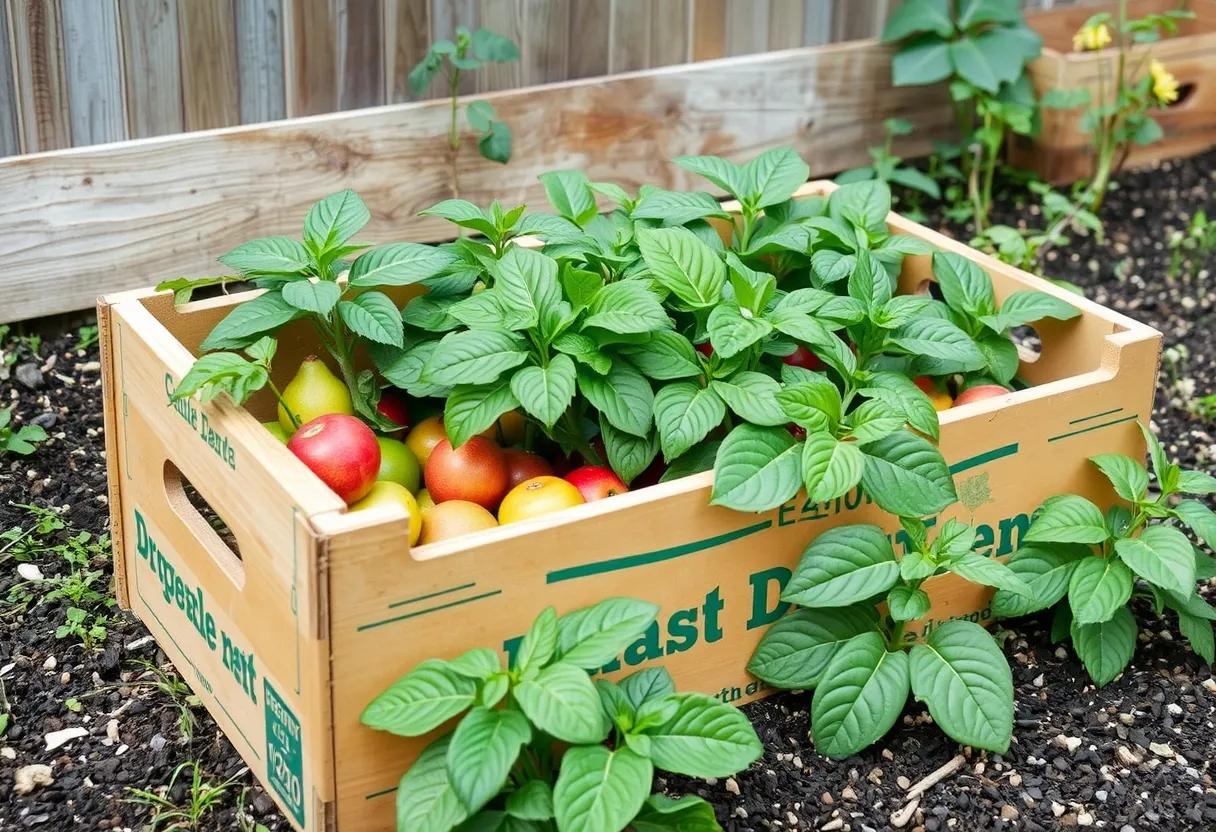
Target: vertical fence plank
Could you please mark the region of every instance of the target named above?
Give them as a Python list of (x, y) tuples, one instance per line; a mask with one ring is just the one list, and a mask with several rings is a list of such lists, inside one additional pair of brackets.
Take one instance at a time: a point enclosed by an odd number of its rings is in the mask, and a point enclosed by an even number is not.
[(236, 46), (240, 119), (243, 124), (284, 118), (286, 111), (284, 82), (283, 17), (281, 0), (236, 0)]
[(651, 31), (651, 0), (612, 0), (611, 31), (609, 49), (609, 73), (615, 73), (645, 69), (649, 63)]
[(808, 46), (828, 44), (832, 39), (832, 0), (806, 0), (806, 8), (804, 14), (803, 44)]
[(128, 133), (133, 139), (183, 131), (184, 125), (178, 34), (178, 6), (173, 0), (122, 0), (118, 7), (121, 30), (121, 47), (124, 65)]
[(206, 129), (236, 124), (239, 120), (237, 84), (235, 35), (230, 3), (219, 0), (193, 0), (179, 8), (179, 33), (185, 130)]
[(504, 63), (491, 63), (476, 71), (475, 80), (478, 91), (482, 92), (520, 87), (524, 82), (523, 61), (529, 60), (531, 48), (531, 22), (527, 17), (527, 10), (524, 0), (481, 0), (479, 9), (480, 25), (512, 40), (519, 46), (522, 54), (519, 61)]
[(385, 0), (385, 65), (386, 87), (391, 103), (426, 97), (425, 93), (417, 96), (410, 90), (407, 80), (408, 73), (426, 53), (430, 43), (430, 27), (429, 0)]
[(383, 38), (380, 29), (383, 22), (382, 0), (342, 0), (336, 10), (338, 19), (335, 34), (337, 38), (338, 98), (337, 109), (351, 109), (378, 105), (386, 102), (383, 67)]
[(690, 58), (691, 0), (658, 0), (652, 6), (651, 36), (649, 66), (656, 67), (689, 62)]
[(708, 60), (723, 57), (726, 53), (726, 0), (693, 0), (693, 26), (691, 56), (694, 61)]
[(890, 4), (887, 0), (834, 0), (833, 28), (835, 41), (845, 41), (875, 37), (880, 34), (888, 13)]
[(17, 101), (19, 107), (23, 150), (27, 153), (61, 148), (70, 146), (69, 112), (62, 47), (61, 23), (58, 4), (23, 0), (8, 0), (8, 9), (11, 22), (13, 59), (15, 69)]
[(13, 63), (9, 37), (8, 14), (6, 5), (0, 1), (0, 158), (21, 153), (20, 126), (18, 116), (18, 104), (14, 77), (12, 71)]
[(569, 48), (568, 63), (568, 77), (572, 79), (605, 75), (609, 70), (609, 55), (612, 9), (610, 0), (572, 0), (568, 39)]
[(286, 115), (292, 117), (330, 112), (337, 109), (336, 44), (329, 0), (286, 0), (284, 12)]
[(770, 0), (727, 0), (726, 11), (726, 55), (750, 54), (767, 51), (769, 23)]
[[(572, 5), (583, 5), (579, 0), (525, 0), (527, 27), (525, 37), (526, 49), (522, 57), (523, 83), (536, 84), (564, 80), (570, 76), (571, 47), (570, 40)], [(607, 31), (601, 33), (606, 41)]]
[(804, 0), (770, 0), (768, 27), (767, 48), (771, 51), (800, 47), (803, 42), (805, 8)]
[[(475, 0), (432, 0), (431, 13), (431, 32), (432, 42), (441, 39), (454, 39), (457, 26), (463, 26), (473, 32), (480, 26), (479, 5)], [(460, 94), (470, 94), (476, 91), (476, 80), (474, 76), (467, 73), (461, 78)], [(446, 88), (439, 90), (440, 85), (438, 81), (432, 85), (432, 90), (439, 89), (438, 95), (446, 95)]]
[(76, 146), (122, 140), (127, 137), (123, 95), (123, 80), (119, 54), (120, 42), (116, 0), (61, 0), (64, 46), (72, 143)]

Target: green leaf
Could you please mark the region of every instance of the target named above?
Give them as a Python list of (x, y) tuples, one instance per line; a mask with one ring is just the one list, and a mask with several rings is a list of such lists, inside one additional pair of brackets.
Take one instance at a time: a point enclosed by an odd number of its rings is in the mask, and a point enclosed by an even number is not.
[(562, 170), (543, 173), (538, 177), (544, 187), (548, 199), (558, 214), (582, 226), (596, 216), (598, 209), (587, 177), (581, 171)]
[(323, 316), (327, 316), (337, 303), (342, 294), (342, 290), (337, 284), (327, 281), (297, 280), (286, 284), (281, 289), (283, 300), (295, 308)]
[(889, 43), (904, 39), (910, 35), (931, 32), (942, 38), (949, 38), (954, 32), (954, 27), (949, 0), (905, 0), (891, 11), (882, 33), (882, 41)]
[(511, 39), (496, 33), (489, 29), (482, 27), (473, 32), (471, 36), (471, 45), (475, 54), (483, 60), (497, 62), (511, 62), (519, 59), (520, 55), (519, 48)]
[(1133, 585), (1132, 573), (1122, 561), (1113, 557), (1107, 558), (1092, 556), (1081, 559), (1074, 568), (1068, 590), (1069, 601), (1075, 624), (1093, 624), (1107, 621), (1126, 605), (1131, 596)]
[(397, 828), (429, 832), (448, 832), (466, 819), (470, 814), (457, 794), (448, 774), (447, 757), (451, 736), (446, 735), (434, 741), (423, 751), (401, 779), (397, 790), (396, 801)]
[(373, 342), (402, 347), (404, 335), (402, 316), (394, 302), (381, 292), (371, 291), (359, 295), (350, 301), (342, 301), (338, 303), (338, 314), (351, 331)]
[(862, 445), (877, 441), (903, 428), (905, 424), (905, 418), (901, 408), (880, 399), (871, 399), (862, 402), (850, 413), (848, 419), (851, 426), (850, 434), (855, 442)]
[(635, 817), (629, 827), (632, 832), (721, 832), (712, 805), (698, 797), (688, 795), (676, 800), (661, 794), (653, 794), (647, 800), (639, 814)]
[(683, 228), (665, 228), (661, 229), (639, 229), (637, 242), (641, 253), (655, 280), (692, 308), (705, 308), (715, 305), (719, 300), (727, 278), (725, 262), (692, 232)]
[(777, 394), (782, 388), (777, 381), (762, 373), (746, 371), (736, 374), (725, 380), (714, 379), (711, 383), (711, 387), (737, 416), (747, 422), (761, 426), (771, 426), (784, 425), (789, 421), (777, 401)]
[(795, 191), (807, 182), (811, 172), (805, 161), (790, 147), (781, 147), (766, 151), (748, 162), (743, 169), (746, 185), (747, 201), (754, 209), (785, 202), (792, 197)]
[(1018, 617), (1049, 608), (1062, 599), (1067, 592), (1072, 572), (1081, 558), (1089, 556), (1090, 552), (1084, 547), (1074, 544), (1051, 545), (1033, 544), (1023, 544), (1008, 563), (1008, 568), (1022, 579), (1029, 591), (1024, 594), (999, 588), (992, 601), (992, 613), (997, 618)]
[(553, 794), (549, 784), (542, 780), (530, 780), (508, 795), (506, 803), (506, 811), (511, 816), (525, 820), (544, 821), (553, 818), (554, 814)]
[(447, 399), (444, 410), (443, 425), (453, 448), (459, 447), (471, 438), (492, 427), (503, 414), (521, 406), (513, 392), (513, 385), (503, 379), (486, 385), (457, 385)]
[(888, 610), (894, 621), (908, 621), (922, 618), (930, 612), (931, 602), (927, 593), (920, 589), (911, 587), (904, 584), (898, 584), (890, 589), (887, 599)]
[(958, 253), (938, 251), (932, 254), (933, 271), (947, 306), (975, 316), (990, 314), (995, 311), (995, 300), (991, 278), (976, 262)]
[(1174, 508), (1174, 515), (1189, 527), (1209, 548), (1216, 550), (1216, 514), (1204, 504), (1196, 500), (1183, 500)]
[(876, 372), (871, 375), (867, 382), (867, 386), (860, 390), (861, 395), (873, 398), (881, 398), (890, 404), (901, 408), (909, 424), (918, 431), (936, 440), (940, 433), (938, 414), (927, 394), (908, 378), (901, 374), (890, 372)]
[(723, 210), (717, 200), (708, 193), (696, 191), (670, 191), (659, 188), (644, 186), (639, 200), (631, 212), (632, 218), (660, 220), (666, 226), (681, 226), (698, 219), (710, 217), (728, 218), (729, 214)]
[(351, 286), (356, 287), (395, 285), (408, 285), (437, 276), (457, 262), (457, 257), (451, 252), (437, 247), (414, 243), (396, 243), (373, 248), (360, 255), (352, 264), (348, 276)]
[[(212, 400), (221, 393), (226, 393), (238, 404), (242, 404), (255, 391), (264, 387), (269, 378), (265, 367), (254, 364), (233, 353), (225, 352), (217, 352), (204, 355), (196, 360), (174, 390), (169, 400), (175, 402), (202, 391), (201, 400), (205, 402)], [(41, 427), (30, 425), (22, 428), (15, 438), (20, 441), (41, 441), (45, 439), (45, 432)], [(4, 429), (11, 420), (11, 408), (0, 410), (0, 429)], [(28, 453), (13, 446), (13, 439), (9, 438), (9, 449), (22, 453)]]
[(868, 313), (874, 314), (892, 300), (892, 281), (867, 250), (861, 250), (855, 256), (855, 265), (848, 279), (848, 294), (860, 302)]
[(1018, 372), (1020, 365), (1020, 357), (1016, 346), (1008, 336), (982, 329), (975, 339), (976, 346), (985, 357), (987, 371), (997, 383), (1007, 387)]
[(966, 552), (962, 557), (950, 563), (950, 570), (971, 582), (1025, 595), (1030, 594), (1030, 589), (1020, 576), (1000, 561), (974, 552)]
[(557, 280), (558, 265), (556, 261), (536, 250), (513, 245), (500, 260), (495, 271), (494, 291), (500, 293), (508, 310), (517, 317), (521, 328), (534, 328), (540, 320), (543, 311), (555, 307), (562, 299), (561, 290)]
[(471, 813), (479, 810), (502, 789), (523, 745), (532, 738), (531, 727), (521, 712), (507, 709), (493, 710), (478, 706), (463, 718), (453, 733), (447, 752), (447, 765), (450, 782), (462, 802)]
[(935, 514), (957, 500), (952, 475), (938, 448), (921, 437), (906, 431), (900, 431), (864, 447), (866, 457), (862, 480), (863, 487), (883, 510), (902, 516), (926, 516)]
[(304, 273), (311, 266), (312, 260), (306, 248), (299, 242), (288, 237), (277, 236), (255, 239), (240, 245), (218, 258), (221, 263), (245, 275), (292, 275)]
[(1182, 493), (1202, 495), (1216, 493), (1216, 478), (1209, 474), (1197, 471), (1181, 471), (1178, 478), (1177, 489)]
[(1040, 99), (1040, 106), (1047, 108), (1060, 109), (1075, 109), (1089, 104), (1093, 100), (1089, 90), (1082, 88), (1067, 89), (1055, 88), (1046, 91)]
[(366, 707), (361, 716), (361, 721), (369, 727), (406, 737), (419, 736), (427, 733), (473, 705), (477, 686), (473, 680), (454, 673), (441, 660), (427, 660), (418, 665), (414, 670), (397, 680)]
[(878, 741), (890, 730), (902, 711), (909, 692), (909, 660), (906, 652), (888, 652), (882, 634), (872, 631), (854, 637), (839, 647), (814, 692), (811, 713), (812, 737), (817, 751), (834, 759), (847, 757)]
[[(701, 370), (694, 348), (686, 337), (674, 331), (664, 330), (652, 333), (647, 340), (638, 344), (621, 346), (618, 351), (646, 376), (656, 380), (669, 380), (687, 378), (699, 375)], [(632, 285), (629, 283), (617, 283), (612, 285)]]
[(1178, 529), (1165, 525), (1153, 525), (1144, 529), (1139, 538), (1115, 540), (1115, 550), (1121, 560), (1141, 577), (1157, 586), (1187, 595), (1194, 590), (1196, 579), (1195, 562), (1190, 541)]
[(1012, 676), (1008, 662), (990, 633), (976, 623), (953, 619), (938, 626), (924, 642), (913, 645), (910, 655), (910, 673), (912, 690), (918, 700), (925, 702), (933, 718), (948, 736), (961, 744), (1003, 753), (1008, 749), (1012, 732), (1014, 704)]
[(446, 663), (447, 669), (462, 676), (473, 679), (485, 680), (501, 670), (501, 664), (498, 654), (489, 648), (475, 648), (467, 651), (460, 656)]
[(498, 231), (496, 226), (479, 207), (466, 200), (460, 199), (449, 199), (440, 202), (420, 212), (421, 216), (434, 216), (448, 220), (459, 226), (471, 229), (491, 239), (497, 239)]
[(846, 607), (885, 592), (893, 586), (899, 575), (899, 565), (894, 555), (891, 543), (880, 527), (869, 524), (855, 524), (830, 529), (817, 536), (805, 550), (781, 596), (781, 600), (810, 608)]
[(841, 608), (819, 609), (798, 609), (777, 621), (766, 630), (747, 666), (747, 671), (768, 683), (784, 689), (808, 689), (816, 686), (839, 646), (856, 635), (876, 630), (877, 620), (872, 608), (859, 605)]
[(1103, 473), (1112, 484), (1117, 494), (1129, 502), (1136, 502), (1146, 495), (1149, 483), (1148, 473), (1142, 465), (1122, 454), (1101, 454), (1089, 458)]
[(750, 184), (748, 174), (744, 168), (719, 157), (711, 156), (682, 156), (674, 159), (675, 164), (708, 180), (735, 198), (742, 200), (747, 196)]
[(1059, 495), (1047, 499), (1035, 514), (1031, 524), (1023, 538), (1027, 542), (1046, 542), (1100, 544), (1107, 540), (1108, 534), (1101, 511), (1090, 500), (1074, 495)]
[(303, 312), (285, 301), (279, 291), (271, 290), (238, 305), (216, 325), (200, 345), (200, 351), (245, 347), (256, 336), (275, 330), (287, 323), (302, 316)]
[(617, 832), (625, 828), (642, 807), (650, 792), (653, 775), (653, 763), (626, 747), (613, 751), (601, 746), (570, 748), (563, 757), (553, 796), (556, 820), (559, 829), (582, 830), (589, 832)]
[(576, 382), (576, 371), (573, 361), (566, 354), (555, 354), (546, 367), (532, 366), (524, 367), (515, 372), (510, 381), (510, 389), (524, 410), (548, 428), (552, 428), (569, 407), (574, 397)]
[(969, 83), (989, 93), (996, 93), (1002, 79), (993, 63), (993, 56), (987, 55), (980, 46), (977, 38), (964, 38), (949, 43), (949, 57), (956, 73)]
[(578, 388), (587, 399), (615, 428), (639, 437), (647, 437), (654, 423), (654, 395), (648, 381), (636, 370), (622, 362), (616, 362), (606, 375), (601, 377), (580, 367), (577, 373)]
[(1091, 678), (1098, 687), (1104, 686), (1120, 674), (1131, 660), (1135, 650), (1138, 628), (1134, 615), (1126, 606), (1120, 606), (1107, 621), (1096, 623), (1080, 623), (1074, 620), (1071, 629), (1073, 646)]
[(915, 38), (897, 52), (892, 60), (892, 74), (895, 86), (923, 85), (936, 83), (945, 79), (951, 75), (953, 67), (948, 43), (933, 34)]
[(504, 332), (471, 330), (449, 333), (439, 342), (422, 370), (421, 380), (436, 384), (487, 384), (496, 380), (505, 372), (523, 363), (528, 358), (523, 341), (516, 335)]
[(730, 705), (701, 693), (674, 693), (666, 701), (676, 701), (676, 712), (664, 724), (645, 730), (651, 741), (651, 760), (660, 769), (693, 777), (725, 777), (743, 769), (762, 755), (763, 748), (750, 722), (742, 712)]
[(714, 351), (723, 358), (730, 358), (743, 352), (773, 332), (773, 325), (765, 319), (755, 317), (749, 310), (730, 304), (721, 304), (713, 308), (708, 317), (708, 331)]
[(914, 356), (920, 356), (947, 362), (959, 372), (981, 369), (988, 364), (987, 358), (965, 332), (951, 322), (939, 318), (924, 317), (914, 319), (895, 330), (890, 339), (891, 344)]
[(834, 433), (841, 417), (843, 405), (839, 389), (824, 376), (813, 376), (812, 380), (789, 384), (777, 393), (776, 399), (788, 421), (792, 421), (809, 430)]
[(656, 432), (651, 432), (645, 437), (640, 437), (618, 430), (601, 414), (600, 421), (601, 436), (604, 442), (610, 468), (625, 482), (629, 483), (649, 467), (659, 452), (659, 440)]
[(592, 606), (568, 613), (559, 619), (559, 639), (558, 656), (563, 662), (590, 670), (597, 670), (616, 658), (627, 646), (639, 638), (656, 618), (659, 608), (653, 604), (629, 598), (609, 598)]
[(513, 695), (524, 713), (536, 728), (560, 740), (575, 744), (598, 743), (607, 735), (608, 727), (603, 717), (598, 694), (586, 671), (574, 664), (564, 660), (542, 669), (534, 678), (522, 680), (513, 690)]
[(1002, 333), (1012, 328), (1032, 323), (1047, 318), (1067, 320), (1080, 316), (1080, 310), (1066, 301), (1040, 291), (1027, 290), (1011, 293), (1003, 302), (997, 315), (985, 315), (980, 317), (981, 322), (995, 331)]
[(1216, 638), (1213, 631), (1213, 624), (1205, 618), (1191, 615), (1184, 611), (1177, 611), (1180, 632), (1190, 643), (1193, 651), (1200, 656), (1210, 665), (1216, 662)]
[(800, 448), (788, 431), (779, 427), (759, 427), (742, 423), (733, 429), (720, 446), (715, 465), (715, 474), (711, 502), (741, 511), (762, 511), (773, 508), (792, 498), (801, 486)]
[(494, 120), (480, 138), (478, 144), (479, 151), (484, 158), (505, 165), (510, 159), (512, 148), (512, 135), (509, 125), (502, 121)]
[(827, 432), (809, 432), (804, 441), (801, 459), (802, 478), (807, 491), (808, 499), (814, 502), (825, 502), (848, 493), (860, 482), (865, 467), (866, 457), (855, 442), (842, 442)]
[(725, 413), (725, 405), (714, 391), (689, 382), (675, 382), (662, 387), (654, 399), (654, 414), (664, 458), (670, 462), (704, 439), (709, 432), (722, 423)]
[(635, 710), (642, 707), (646, 703), (660, 700), (676, 692), (674, 682), (666, 668), (656, 667), (638, 671), (631, 674), (620, 681), (620, 688)]
[(641, 281), (627, 280), (608, 284), (597, 290), (590, 301), (588, 317), (583, 326), (595, 326), (618, 334), (643, 333), (669, 329), (671, 322), (658, 299)]
[(344, 244), (370, 221), (370, 213), (361, 198), (353, 190), (347, 189), (324, 198), (311, 207), (306, 216), (304, 224), (304, 238), (321, 251), (329, 251)]

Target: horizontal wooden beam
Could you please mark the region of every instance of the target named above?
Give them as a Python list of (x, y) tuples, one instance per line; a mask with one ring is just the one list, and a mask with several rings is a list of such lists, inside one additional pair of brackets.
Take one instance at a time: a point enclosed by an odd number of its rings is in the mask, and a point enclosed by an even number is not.
[[(90, 307), (98, 294), (149, 285), (170, 277), (224, 273), (215, 258), (240, 242), (264, 234), (298, 234), (305, 211), (315, 200), (347, 186), (356, 189), (369, 205), (373, 220), (361, 239), (377, 242), (438, 239), (452, 234), (448, 224), (417, 215), (421, 209), (451, 195), (452, 180), (444, 136), (451, 115), (446, 102), (436, 100), (0, 159), (0, 322)], [(693, 186), (694, 180), (668, 161), (680, 154), (717, 154), (741, 160), (773, 146), (793, 145), (819, 176), (868, 162), (867, 148), (881, 141), (883, 118), (902, 115), (917, 126), (903, 152), (923, 152), (952, 129), (947, 97), (941, 88), (893, 88), (890, 81), (890, 52), (872, 40), (748, 56), (485, 95), (514, 130), (515, 150), (508, 166), (482, 160), (470, 135), (460, 153), (460, 195), (483, 205), (493, 199), (542, 207), (545, 200), (536, 175), (552, 168), (580, 168), (594, 179), (616, 181), (630, 188), (646, 182), (672, 188)]]

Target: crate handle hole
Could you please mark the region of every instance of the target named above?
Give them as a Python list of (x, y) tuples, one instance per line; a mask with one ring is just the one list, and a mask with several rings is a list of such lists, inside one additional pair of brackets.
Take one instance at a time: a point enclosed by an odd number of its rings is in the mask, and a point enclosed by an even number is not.
[(164, 464), (164, 475), (166, 494), (170, 507), (238, 588), (244, 587), (245, 571), (239, 544), (229, 524), (206, 497), (193, 485), (171, 461), (166, 460)]
[(1196, 89), (1196, 82), (1186, 82), (1181, 84), (1178, 89), (1178, 97), (1167, 105), (1167, 109), (1172, 109), (1180, 107), (1192, 97)]

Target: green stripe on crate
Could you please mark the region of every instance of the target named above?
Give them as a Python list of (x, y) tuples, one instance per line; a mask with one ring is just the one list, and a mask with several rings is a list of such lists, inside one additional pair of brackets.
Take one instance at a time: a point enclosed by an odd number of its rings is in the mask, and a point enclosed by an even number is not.
[(1138, 414), (1133, 414), (1128, 416), (1107, 422), (1083, 428), (1048, 438), (1047, 442), (1050, 443), (1082, 434), (1095, 430), (1132, 421), (1138, 418)]
[(371, 793), (365, 796), (365, 800), (372, 800), (392, 793), (397, 791), (398, 787), (394, 786)]
[(1077, 424), (1117, 413), (1123, 410), (1122, 406), (1113, 409), (1072, 420), (1068, 424)]
[(632, 568), (676, 558), (728, 543), (770, 528), (773, 523), (771, 518), (758, 523), (716, 536), (654, 551), (589, 563), (550, 572), (546, 576), (546, 584), (552, 584), (568, 580)]
[(390, 603), (389, 608), (395, 608), (419, 601), (429, 599), (465, 589), (476, 587), (476, 582), (470, 582), (464, 584), (418, 596)]
[(412, 612), (361, 625), (356, 628), (356, 632), (361, 632), (382, 626), (431, 613), (498, 595), (502, 593), (502, 589), (495, 589), (481, 594)]
[(1012, 443), (960, 461), (950, 466), (949, 470), (951, 474), (957, 474), (992, 461), (1017, 454), (1019, 449), (1019, 443)]

